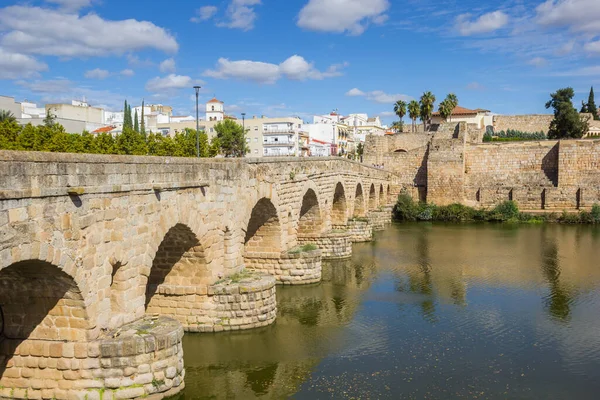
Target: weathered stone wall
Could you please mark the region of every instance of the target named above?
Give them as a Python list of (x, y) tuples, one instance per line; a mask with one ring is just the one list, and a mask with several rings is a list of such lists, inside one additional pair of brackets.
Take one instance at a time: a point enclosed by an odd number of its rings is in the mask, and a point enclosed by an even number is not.
[(373, 227), (369, 223), (367, 218), (363, 219), (357, 219), (349, 220), (346, 228), (349, 234), (351, 239), (353, 243), (362, 242), (367, 242), (372, 240)]
[(321, 280), (321, 250), (304, 251), (293, 249), (289, 252), (282, 252), (279, 257), (274, 257), (270, 254), (252, 253), (245, 253), (245, 264), (248, 269), (252, 271), (268, 274), (274, 277), (278, 283), (293, 285), (316, 283)]
[(392, 222), (392, 215), (393, 207), (386, 206), (381, 208), (380, 210), (376, 210), (369, 212), (368, 219), (373, 231), (379, 231), (384, 229), (386, 225)]
[(333, 231), (327, 232), (318, 236), (299, 236), (298, 241), (300, 245), (314, 244), (322, 251), (322, 260), (329, 259), (339, 259), (352, 257), (352, 241), (350, 236), (347, 231), (343, 230)]
[(493, 118), (493, 126), (495, 132), (505, 131), (511, 129), (530, 133), (542, 131), (547, 134), (550, 126), (550, 124), (554, 117), (552, 114), (541, 114), (537, 115), (495, 115)]

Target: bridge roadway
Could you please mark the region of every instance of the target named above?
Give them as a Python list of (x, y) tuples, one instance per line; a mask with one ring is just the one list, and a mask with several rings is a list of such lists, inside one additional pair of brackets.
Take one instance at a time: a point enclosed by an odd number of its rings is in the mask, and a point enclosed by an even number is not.
[(275, 284), (313, 284), (321, 280), (321, 259), (350, 257), (353, 242), (370, 240), (372, 231), (390, 220), (392, 195), (397, 192), (393, 174), (340, 158), (232, 159), (192, 159), (0, 151), (0, 398), (63, 399), (162, 398), (176, 393), (184, 387), (183, 351), (181, 341), (184, 331), (209, 332), (254, 328), (272, 323), (276, 315)]

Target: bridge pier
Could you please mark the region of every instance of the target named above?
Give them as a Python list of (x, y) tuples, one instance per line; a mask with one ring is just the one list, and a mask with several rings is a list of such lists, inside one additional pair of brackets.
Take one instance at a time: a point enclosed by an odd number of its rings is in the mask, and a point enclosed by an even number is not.
[(306, 235), (298, 236), (298, 243), (301, 245), (315, 244), (321, 251), (322, 255), (322, 260), (341, 259), (352, 257), (352, 238), (348, 231), (344, 229), (336, 229), (331, 231), (323, 233), (319, 235)]
[(85, 342), (66, 342), (34, 339), (20, 340), (4, 339), (0, 346), (1, 357), (0, 399), (81, 399), (91, 400), (141, 398), (161, 399), (176, 394), (184, 388), (183, 350), (182, 345), (183, 329), (177, 321), (164, 317), (148, 317), (104, 334), (101, 338)]
[(393, 206), (383, 206), (375, 210), (370, 211), (367, 218), (371, 226), (373, 231), (380, 231), (385, 229), (385, 225), (392, 223), (392, 212)]
[(368, 242), (372, 240), (373, 234), (373, 228), (369, 221), (367, 217), (356, 217), (348, 220), (345, 226), (348, 232), (353, 243)]
[(321, 263), (322, 254), (320, 249), (305, 251), (300, 246), (289, 251), (278, 254), (270, 253), (256, 253), (246, 252), (244, 257), (246, 268), (252, 271), (268, 274), (274, 277), (278, 284), (291, 285), (298, 285), (316, 283), (321, 281), (322, 274)]

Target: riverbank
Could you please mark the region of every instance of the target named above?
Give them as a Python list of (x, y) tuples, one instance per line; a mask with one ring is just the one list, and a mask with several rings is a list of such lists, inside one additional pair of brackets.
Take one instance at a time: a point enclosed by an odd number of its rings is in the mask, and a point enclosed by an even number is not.
[(575, 213), (564, 211), (560, 213), (529, 213), (521, 212), (514, 201), (506, 201), (491, 209), (475, 208), (456, 203), (445, 206), (416, 202), (407, 194), (400, 194), (393, 211), (393, 216), (396, 221), (429, 221), (452, 222), (499, 222), (522, 223), (543, 223), (547, 222), (573, 224), (600, 224), (600, 205), (593, 204), (591, 211), (581, 210)]

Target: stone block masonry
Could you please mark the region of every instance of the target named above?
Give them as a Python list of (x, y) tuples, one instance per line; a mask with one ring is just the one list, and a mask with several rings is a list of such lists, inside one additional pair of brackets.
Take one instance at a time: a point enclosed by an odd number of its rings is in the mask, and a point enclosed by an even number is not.
[(290, 251), (282, 253), (276, 258), (272, 254), (250, 253), (245, 253), (245, 265), (249, 270), (274, 276), (278, 284), (293, 285), (309, 284), (320, 282), (321, 278), (321, 250), (303, 251), (299, 248)]
[(349, 258), (352, 254), (352, 239), (348, 231), (344, 229), (340, 229), (338, 230), (330, 231), (317, 236), (307, 235), (298, 237), (298, 241), (300, 245), (306, 245), (315, 244), (321, 251), (323, 260), (338, 259)]
[(350, 236), (353, 243), (363, 242), (367, 242), (372, 240), (373, 236), (373, 227), (369, 223), (368, 219), (362, 219), (358, 218), (356, 219), (352, 219), (348, 221), (346, 228)]

